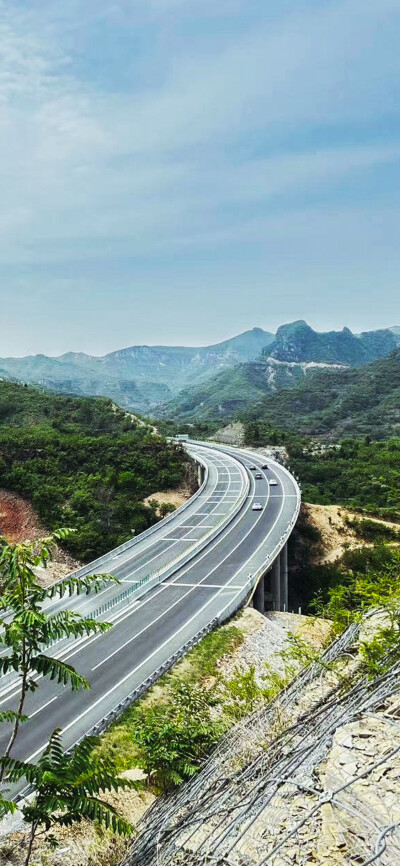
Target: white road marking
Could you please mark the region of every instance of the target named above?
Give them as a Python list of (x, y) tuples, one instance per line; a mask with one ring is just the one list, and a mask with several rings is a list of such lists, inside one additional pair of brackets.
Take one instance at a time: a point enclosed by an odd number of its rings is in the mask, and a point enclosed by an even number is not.
[[(179, 583), (170, 584), (166, 583), (165, 586), (173, 586), (175, 589), (177, 586), (182, 587), (189, 587), (212, 588), (221, 588), (221, 584), (215, 584), (193, 583), (183, 583), (181, 582)], [(231, 587), (230, 585), (229, 589), (243, 589), (243, 585), (239, 586), (239, 585)]]
[[(71, 658), (77, 653), (82, 651), (82, 649), (88, 647), (96, 640), (102, 635), (98, 634), (91, 638), (87, 636), (83, 636), (83, 637), (74, 642), (73, 648), (73, 652), (69, 652), (70, 647), (65, 647), (61, 652), (54, 654), (58, 658), (63, 658), (64, 655), (66, 660)], [(141, 605), (137, 605), (137, 601), (134, 600), (127, 610), (126, 606), (123, 611), (116, 612), (114, 617), (110, 616), (109, 619), (112, 622), (117, 622), (118, 619), (120, 623), (138, 609), (145, 604), (149, 602), (149, 598)], [(16, 684), (11, 683), (1, 689), (0, 694), (6, 696), (0, 701), (0, 705), (4, 703), (19, 694), (19, 689), (15, 690), (15, 685)], [(41, 674), (35, 679), (37, 680), (41, 679), (43, 675)], [(212, 548), (206, 548), (206, 552), (211, 549), (215, 546), (215, 541)], [(159, 593), (156, 593), (155, 595), (151, 597), (151, 600), (156, 597)], [(212, 513), (214, 509), (211, 509), (208, 516)], [(118, 616), (123, 613), (125, 613), (125, 616)], [(237, 497), (234, 497), (234, 500), (237, 501)], [(224, 497), (218, 501), (220, 503)], [(199, 539), (192, 539), (197, 541), (201, 539)], [(183, 540), (185, 537), (182, 538), (178, 540)], [(201, 555), (200, 559), (204, 557)], [(218, 477), (216, 483), (218, 483)], [(218, 542), (218, 538), (215, 540)], [(170, 582), (172, 585), (173, 581)], [(100, 592), (97, 597), (101, 594)], [(242, 483), (242, 488), (244, 485)], [(188, 568), (191, 566), (189, 564)], [(229, 475), (229, 468), (228, 473)], [(94, 670), (95, 668), (91, 669)], [(14, 690), (12, 693), (13, 688)]]
[[(114, 691), (130, 678), (158, 652), (165, 646), (178, 634), (190, 624), (210, 603), (216, 596), (213, 596), (213, 599), (209, 600), (172, 635), (168, 638), (159, 646), (148, 655), (144, 660), (112, 687), (108, 691), (89, 707), (62, 729), (62, 734), (66, 733), (72, 726), (78, 722)], [(42, 752), (46, 744), (44, 744), (27, 758), (27, 762), (30, 762)], [(221, 588), (225, 590), (230, 582)]]
[[(242, 564), (229, 581), (221, 587), (218, 593), (209, 600), (185, 623), (172, 635), (158, 647), (144, 660), (126, 675), (105, 694), (73, 720), (63, 729), (64, 734), (68, 730), (90, 712), (99, 704), (131, 677), (158, 652), (174, 638), (178, 634), (189, 625), (192, 620), (196, 617), (219, 595), (229, 586), (236, 575), (243, 568), (244, 564)], [(252, 554), (253, 557), (264, 543), (273, 530), (280, 517), (284, 505), (285, 497), (283, 494), (281, 507), (278, 515), (266, 536), (265, 535), (256, 549)], [(236, 546), (239, 546), (256, 525), (261, 518), (264, 512), (261, 512), (259, 517), (246, 534)], [(44, 744), (26, 760), (30, 761), (43, 751)], [(220, 564), (214, 568), (221, 567)]]
[(56, 700), (57, 700), (58, 696), (55, 696), (44, 704), (43, 706), (33, 712), (28, 718), (31, 719)]
[[(189, 595), (193, 592), (195, 588), (199, 588), (208, 577), (221, 567), (223, 563), (243, 542), (254, 528), (262, 517), (264, 512), (261, 512), (258, 518), (245, 535), (226, 555), (223, 559), (204, 576), (199, 582), (192, 586), (192, 588), (176, 601), (172, 604), (155, 619), (135, 635), (134, 635), (104, 658), (91, 669), (93, 671), (97, 670), (102, 664), (107, 662), (119, 652), (134, 641), (138, 637), (151, 627), (159, 620), (166, 616), (175, 606), (179, 604)], [(163, 583), (163, 586), (179, 586), (179, 576), (177, 576), (174, 581), (170, 581), (169, 584)], [(229, 581), (222, 586), (226, 586), (231, 582)], [(249, 511), (250, 503), (246, 510)], [(192, 566), (189, 565), (186, 571)]]
[(184, 541), (182, 540), (189, 541), (199, 541), (199, 539), (197, 538), (188, 538), (187, 535), (186, 535), (181, 538), (171, 538), (171, 541)]

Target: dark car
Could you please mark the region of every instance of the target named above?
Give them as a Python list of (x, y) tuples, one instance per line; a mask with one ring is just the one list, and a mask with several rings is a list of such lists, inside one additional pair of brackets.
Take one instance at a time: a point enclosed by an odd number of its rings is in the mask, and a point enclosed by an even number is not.
[(261, 466), (262, 469), (267, 469), (269, 468), (267, 464), (262, 464), (262, 468)]

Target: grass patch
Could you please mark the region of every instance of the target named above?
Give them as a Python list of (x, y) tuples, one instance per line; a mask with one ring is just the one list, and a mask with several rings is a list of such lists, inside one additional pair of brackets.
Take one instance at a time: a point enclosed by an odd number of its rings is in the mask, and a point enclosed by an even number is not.
[(384, 540), (387, 541), (391, 540), (395, 541), (400, 539), (400, 532), (393, 527), (368, 519), (359, 520), (355, 519), (347, 518), (345, 522), (355, 533), (358, 537), (368, 542), (372, 542)]
[(167, 709), (173, 701), (176, 688), (179, 684), (190, 686), (201, 685), (202, 681), (211, 676), (219, 678), (218, 661), (224, 656), (232, 653), (243, 643), (244, 635), (236, 625), (230, 625), (221, 627), (205, 636), (172, 670), (161, 677), (155, 685), (135, 704), (123, 713), (119, 719), (103, 734), (98, 750), (103, 756), (112, 757), (119, 773), (138, 765), (139, 752), (133, 738), (133, 730), (137, 726), (140, 715), (164, 704)]
[[(187, 682), (195, 680), (198, 682), (206, 676), (216, 675), (217, 671), (217, 661), (225, 655), (233, 653), (243, 642), (244, 638), (243, 634), (238, 627), (232, 625), (218, 629), (210, 633), (195, 647), (189, 652), (186, 658), (188, 669), (183, 675), (183, 679)], [(173, 676), (182, 677), (178, 665), (176, 672)]]

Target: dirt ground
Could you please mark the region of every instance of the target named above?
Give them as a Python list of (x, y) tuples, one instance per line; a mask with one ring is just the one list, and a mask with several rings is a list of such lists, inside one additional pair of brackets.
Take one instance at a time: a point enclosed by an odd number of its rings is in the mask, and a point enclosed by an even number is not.
[[(0, 489), (0, 534), (6, 538), (9, 543), (16, 543), (30, 541), (34, 541), (49, 534), (43, 526), (31, 505), (19, 495)], [(53, 560), (46, 569), (36, 569), (39, 582), (44, 585), (48, 585), (80, 567), (81, 563), (70, 556), (59, 547), (55, 547)]]
[(12, 543), (30, 540), (34, 540), (46, 534), (40, 522), (31, 505), (18, 495), (4, 490), (0, 490), (0, 532), (8, 541)]
[(233, 422), (221, 428), (210, 438), (229, 445), (235, 445), (239, 446), (243, 444), (244, 438), (244, 425), (240, 422)]
[[(240, 612), (233, 624), (244, 634), (244, 642), (221, 658), (218, 665), (223, 676), (229, 677), (235, 674), (237, 666), (245, 668), (254, 663), (262, 674), (266, 660), (271, 662), (274, 669), (280, 648), (286, 643), (287, 631), (292, 631), (313, 642), (316, 648), (323, 642), (328, 624), (322, 621), (316, 626), (313, 619), (293, 614), (271, 614), (268, 619), (251, 607), (247, 607)], [(57, 828), (56, 835), (59, 847), (52, 853), (41, 838), (35, 845), (32, 861), (37, 866), (116, 866), (129, 844), (129, 840), (119, 839), (112, 834), (86, 822), (67, 828)], [(8, 833), (2, 823), (0, 827), (0, 866), (22, 866), (27, 837), (20, 815), (10, 817)], [(145, 787), (141, 790), (124, 791), (107, 797), (114, 807), (135, 827), (155, 799), (154, 794)], [(135, 766), (120, 774), (134, 780), (142, 780), (145, 774)], [(163, 698), (163, 686), (159, 685), (147, 696), (151, 703), (158, 702)], [(183, 673), (189, 661), (186, 657), (178, 663), (175, 669), (176, 673)], [(230, 623), (222, 628), (229, 627)]]
[[(372, 545), (357, 536), (353, 529), (346, 524), (346, 518), (363, 520), (366, 516), (335, 505), (318, 505), (306, 503), (304, 507), (311, 523), (322, 533), (322, 552), (314, 558), (314, 565), (331, 563), (342, 556), (346, 549), (351, 549), (362, 546), (370, 546)], [(399, 529), (399, 525), (368, 516), (369, 520)]]
[(151, 500), (156, 500), (159, 506), (163, 504), (169, 504), (174, 506), (177, 508), (184, 504), (190, 497), (193, 493), (188, 489), (190, 488), (182, 487), (181, 488), (158, 492), (151, 495), (144, 500), (144, 504), (148, 504)]

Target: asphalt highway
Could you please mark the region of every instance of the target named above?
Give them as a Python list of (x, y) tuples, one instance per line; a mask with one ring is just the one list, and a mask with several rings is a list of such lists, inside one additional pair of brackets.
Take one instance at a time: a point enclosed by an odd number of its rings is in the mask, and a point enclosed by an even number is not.
[[(239, 598), (250, 576), (281, 542), (295, 511), (298, 495), (295, 481), (279, 464), (268, 462), (268, 470), (261, 469), (264, 458), (250, 452), (227, 450), (190, 443), (190, 451), (203, 459), (209, 467), (208, 480), (202, 493), (168, 522), (158, 524), (157, 530), (116, 557), (112, 551), (102, 569), (119, 577), (124, 585), (107, 587), (101, 598), (108, 600), (135, 581), (158, 571), (161, 582), (139, 598), (133, 596), (116, 605), (104, 618), (113, 623), (113, 628), (105, 634), (56, 645), (51, 652), (74, 665), (91, 683), (90, 691), (72, 693), (67, 687), (59, 686), (42, 678), (36, 692), (28, 697), (26, 711), (31, 719), (21, 730), (14, 752), (17, 757), (33, 760), (39, 755), (53, 729), (59, 726), (63, 731), (63, 743), (69, 747), (97, 723), (190, 638)], [(15, 679), (2, 677), (0, 681), (0, 710), (15, 708), (17, 692)], [(86, 615), (98, 600), (84, 597), (58, 601), (54, 604), (69, 605)], [(0, 751), (7, 739), (6, 725), (1, 728)], [(256, 480), (251, 465), (256, 466), (262, 477)], [(256, 501), (262, 504), (262, 511), (252, 510)], [(278, 482), (275, 487), (269, 483), (273, 478)], [(162, 569), (168, 569), (165, 578)]]

